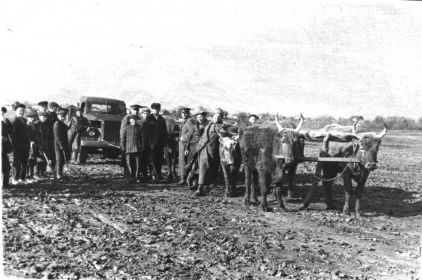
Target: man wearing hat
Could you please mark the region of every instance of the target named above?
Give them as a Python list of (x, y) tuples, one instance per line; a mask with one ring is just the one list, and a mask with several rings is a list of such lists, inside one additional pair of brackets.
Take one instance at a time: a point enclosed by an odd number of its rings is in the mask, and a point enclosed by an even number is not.
[(47, 112), (48, 108), (47, 109), (48, 105), (48, 102), (46, 101), (41, 101), (37, 104), (40, 108), (39, 112), (40, 111)]
[(57, 120), (57, 115), (56, 111), (59, 109), (59, 105), (55, 102), (49, 102), (48, 105), (47, 112), (48, 120), (52, 128)]
[(219, 139), (218, 132), (222, 129), (223, 125), (223, 119), (224, 111), (219, 108), (214, 111), (213, 119), (205, 128), (201, 138), (200, 138), (197, 149), (198, 153), (198, 165), (199, 169), (198, 188), (196, 192), (195, 191), (195, 196), (204, 196), (204, 185), (215, 184), (218, 174), (218, 170), (220, 165), (219, 148)]
[(13, 130), (12, 124), (9, 119), (7, 119), (4, 115), (7, 111), (8, 110), (4, 107), (1, 108), (2, 112), (2, 132), (1, 130), (2, 138), (2, 171), (3, 179), (2, 183), (3, 188), (7, 187), (9, 183), (10, 173), (11, 168), (9, 160), (8, 154), (12, 152), (14, 148), (12, 144)]
[(164, 152), (164, 148), (168, 142), (168, 134), (165, 120), (159, 113), (161, 109), (161, 105), (158, 103), (153, 103), (151, 106), (151, 114), (147, 118), (144, 124), (145, 128), (146, 136), (149, 142), (151, 151), (150, 156), (153, 167), (153, 173), (154, 171), (153, 180), (162, 180), (162, 174), (161, 170)]
[[(37, 138), (36, 125), (35, 121), (37, 117), (37, 115), (36, 111), (31, 111), (26, 114), (28, 130), (28, 136), (30, 143), (30, 148), (28, 162), (28, 179), (34, 179), (34, 170), (37, 162), (38, 154), (38, 142)], [(38, 169), (37, 172), (38, 174)]]
[(260, 118), (257, 115), (253, 114), (251, 114), (248, 118), (248, 122), (247, 126), (250, 126), (255, 125), (256, 121)]
[(140, 124), (142, 128), (142, 132), (143, 144), (140, 157), (140, 171), (144, 180), (146, 181), (148, 177), (148, 173), (152, 173), (153, 168), (149, 158), (150, 156), (150, 150), (149, 139), (145, 130), (147, 118), (150, 114), (152, 110), (147, 107), (142, 107), (139, 112), (141, 116)]
[(71, 162), (75, 164), (79, 164), (79, 156), (81, 145), (81, 137), (83, 133), (89, 130), (90, 126), (88, 119), (84, 117), (80, 108), (76, 108), (76, 115), (72, 117), (70, 123), (68, 133), (68, 141), (69, 139), (68, 146), (71, 151)]
[(66, 114), (65, 110), (60, 110), (57, 115), (57, 120), (54, 125), (53, 129), (55, 149), (56, 167), (56, 179), (63, 179), (63, 169), (64, 165), (67, 160), (68, 156), (68, 137), (67, 133), (68, 127), (64, 122)]
[(39, 156), (40, 162), (39, 160), (37, 171), (40, 173), (36, 174), (40, 177), (45, 177), (45, 175), (47, 164), (53, 173), (55, 172), (55, 167), (56, 163), (55, 158), (55, 150), (53, 130), (50, 125), (48, 117), (48, 113), (41, 110), (38, 114), (39, 121), (36, 124), (37, 138), (39, 142)]
[[(133, 115), (135, 119), (137, 122), (140, 121), (139, 112), (139, 108), (140, 110), (141, 106), (137, 104), (134, 104), (129, 107), (129, 114), (128, 114), (122, 119), (120, 129), (120, 139), (122, 139), (124, 133), (127, 125), (129, 124), (129, 116)], [(127, 177), (128, 177), (129, 173), (128, 172), (128, 168), (126, 164), (125, 154), (123, 149), (121, 147), (122, 155), (121, 165), (124, 169), (124, 176)]]
[(194, 137), (195, 133), (195, 128), (196, 124), (195, 120), (191, 118), (190, 108), (185, 107), (180, 109), (180, 112), (182, 120), (181, 129), (179, 139), (179, 172), (180, 180), (179, 185), (183, 185), (186, 184), (187, 174), (185, 170), (186, 163), (188, 162), (189, 150), (189, 146), (188, 144), (192, 142), (192, 138)]
[(23, 104), (17, 103), (19, 104), (15, 104), (14, 108), (16, 116), (12, 122), (13, 132), (13, 136), (12, 141), (14, 148), (13, 159), (14, 177), (12, 180), (12, 184), (24, 183), (28, 183), (28, 181), (25, 181), (30, 147), (30, 142), (28, 136), (28, 130), (27, 121), (24, 117), (24, 114), (26, 106)]
[(142, 128), (137, 122), (138, 120), (137, 115), (132, 114), (128, 116), (129, 121), (129, 125), (126, 126), (122, 135), (121, 141), (120, 145), (122, 150), (125, 153), (126, 165), (128, 168), (129, 177), (131, 182), (139, 181), (140, 167), (140, 154), (142, 150), (143, 142), (142, 132)]
[(197, 160), (198, 156), (197, 151), (197, 146), (200, 139), (208, 122), (207, 118), (207, 112), (202, 110), (198, 110), (195, 114), (195, 118), (187, 122), (188, 126), (192, 125), (189, 130), (192, 134), (189, 135), (189, 139), (186, 144), (184, 149), (186, 154), (187, 152), (186, 164), (184, 168), (184, 173), (187, 178), (187, 182), (188, 186), (192, 189), (196, 189), (197, 185), (198, 175), (198, 167)]

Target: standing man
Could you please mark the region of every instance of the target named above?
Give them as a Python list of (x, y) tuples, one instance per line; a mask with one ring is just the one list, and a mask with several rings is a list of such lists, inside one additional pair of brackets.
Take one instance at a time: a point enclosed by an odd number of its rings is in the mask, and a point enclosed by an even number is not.
[(47, 164), (53, 173), (55, 173), (56, 158), (55, 155), (55, 148), (53, 130), (50, 125), (47, 112), (40, 111), (38, 114), (39, 120), (36, 125), (37, 138), (39, 141), (39, 157), (41, 160), (38, 167), (40, 177), (45, 177), (45, 175)]
[(164, 148), (167, 144), (168, 138), (168, 134), (165, 120), (159, 113), (161, 109), (161, 104), (157, 103), (153, 103), (151, 106), (151, 114), (147, 118), (145, 123), (147, 136), (149, 141), (151, 151), (150, 156), (154, 171), (153, 179), (154, 181), (163, 179), (161, 170), (164, 153)]
[(130, 124), (126, 126), (122, 135), (121, 142), (121, 147), (125, 154), (126, 164), (128, 168), (128, 172), (130, 177), (130, 182), (141, 181), (139, 180), (140, 168), (140, 156), (142, 148), (142, 140), (143, 142), (142, 134), (142, 130), (141, 126), (137, 122), (136, 114), (128, 116)]
[(14, 177), (11, 184), (25, 183), (26, 173), (28, 161), (30, 147), (30, 143), (28, 133), (27, 121), (24, 117), (24, 114), (26, 106), (23, 104), (17, 103), (14, 108), (16, 116), (12, 122), (13, 130), (13, 136), (12, 141), (14, 148), (13, 161), (14, 173)]
[(51, 126), (52, 129), (54, 125), (58, 118), (56, 113), (59, 107), (59, 105), (55, 102), (49, 102), (47, 112), (48, 120)]
[(46, 101), (40, 101), (37, 105), (40, 107), (39, 112), (48, 112), (48, 102)]
[(180, 114), (181, 112), (182, 121), (180, 134), (179, 141), (179, 164), (178, 164), (180, 180), (178, 185), (182, 185), (186, 184), (187, 175), (185, 172), (185, 166), (187, 162), (187, 157), (189, 153), (187, 149), (187, 144), (193, 136), (196, 122), (192, 118), (191, 120), (190, 108), (182, 108)]
[(63, 177), (63, 169), (64, 165), (67, 160), (68, 156), (68, 140), (67, 133), (68, 127), (64, 122), (66, 114), (66, 111), (59, 111), (57, 115), (58, 118), (54, 125), (53, 129), (55, 149), (56, 165), (56, 179), (61, 180)]
[[(140, 118), (138, 114), (139, 112), (140, 105), (134, 104), (129, 107), (129, 114), (128, 114), (122, 119), (120, 129), (120, 139), (122, 139), (124, 133), (127, 125), (129, 124), (129, 116), (133, 115), (135, 116), (135, 120), (139, 122)], [(127, 178), (128, 178), (129, 173), (128, 172), (128, 168), (126, 164), (125, 152), (124, 151), (121, 146), (122, 157), (121, 160), (121, 165), (124, 169), (124, 177)]]
[[(37, 118), (37, 114), (35, 111), (31, 111), (26, 114), (28, 130), (28, 136), (30, 143), (30, 149), (28, 161), (28, 169), (29, 173), (28, 178), (32, 180), (33, 178), (34, 180), (34, 170), (36, 166), (37, 162), (38, 154), (38, 144), (36, 128), (35, 119)], [(38, 167), (37, 169), (37, 174), (38, 172)], [(37, 176), (38, 178), (38, 173)]]
[(78, 156), (80, 152), (81, 144), (81, 137), (83, 133), (89, 130), (90, 125), (88, 119), (83, 116), (80, 108), (76, 108), (76, 115), (71, 118), (68, 134), (69, 139), (68, 146), (71, 151), (71, 161), (75, 164), (80, 164)]
[(14, 148), (12, 144), (13, 134), (13, 128), (12, 124), (9, 119), (7, 119), (4, 115), (7, 111), (8, 110), (4, 107), (1, 108), (2, 114), (2, 129), (1, 134), (2, 132), (2, 171), (3, 179), (2, 184), (3, 188), (7, 187), (9, 183), (10, 173), (11, 168), (8, 154), (12, 152)]
[(147, 180), (148, 182), (148, 173), (151, 174), (153, 169), (152, 165), (150, 161), (150, 145), (149, 141), (148, 132), (146, 131), (147, 125), (147, 117), (150, 115), (151, 111), (149, 108), (145, 107), (140, 110), (141, 117), (141, 121), (140, 121), (142, 129), (142, 141), (143, 143), (141, 151), (140, 160), (140, 171), (142, 175), (142, 180), (146, 182)]
[(224, 111), (218, 108), (214, 112), (213, 118), (211, 122), (206, 126), (203, 135), (199, 141), (197, 149), (198, 153), (198, 165), (199, 169), (198, 188), (196, 192), (195, 191), (195, 196), (204, 196), (204, 185), (215, 184), (217, 180), (219, 165), (220, 167), (219, 146), (219, 138), (218, 133), (223, 126), (223, 119)]

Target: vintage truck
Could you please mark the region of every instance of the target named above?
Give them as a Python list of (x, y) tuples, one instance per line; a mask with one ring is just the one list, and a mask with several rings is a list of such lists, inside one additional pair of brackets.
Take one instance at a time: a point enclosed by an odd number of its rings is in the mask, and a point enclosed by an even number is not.
[(80, 162), (85, 164), (88, 154), (101, 154), (107, 158), (117, 158), (120, 154), (120, 128), (121, 122), (126, 113), (126, 107), (125, 102), (120, 100), (100, 97), (94, 97), (82, 96), (78, 105), (78, 106), (90, 123), (90, 129), (82, 135), (81, 140)]

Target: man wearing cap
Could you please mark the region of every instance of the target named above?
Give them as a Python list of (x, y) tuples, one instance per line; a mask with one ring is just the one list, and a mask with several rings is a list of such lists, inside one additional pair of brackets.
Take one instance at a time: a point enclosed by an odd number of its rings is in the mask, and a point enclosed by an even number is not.
[(129, 115), (129, 125), (126, 126), (122, 135), (120, 146), (125, 153), (126, 164), (131, 182), (139, 181), (140, 167), (140, 155), (142, 148), (143, 143), (142, 132), (142, 128), (137, 122), (137, 115)]
[(180, 181), (177, 185), (182, 185), (186, 184), (187, 175), (185, 172), (185, 166), (187, 162), (187, 158), (189, 151), (186, 149), (188, 141), (190, 140), (193, 134), (194, 128), (194, 121), (191, 117), (190, 110), (192, 109), (184, 107), (185, 108), (181, 108), (180, 112), (182, 120), (180, 133), (179, 140), (179, 162), (178, 166), (179, 170)]
[(75, 164), (79, 164), (79, 156), (81, 145), (81, 137), (83, 133), (89, 130), (90, 125), (88, 119), (83, 116), (80, 108), (76, 108), (76, 115), (72, 117), (70, 123), (68, 133), (68, 141), (69, 139), (68, 146), (71, 151), (71, 161)]
[(51, 126), (52, 127), (53, 127), (58, 118), (57, 119), (57, 115), (56, 111), (58, 110), (59, 106), (56, 102), (49, 102), (48, 105), (47, 112), (48, 120)]
[(199, 141), (197, 149), (198, 153), (198, 165), (199, 169), (198, 188), (196, 192), (195, 191), (195, 196), (204, 196), (204, 185), (215, 184), (217, 179), (219, 166), (220, 166), (219, 147), (219, 139), (218, 132), (222, 129), (223, 125), (223, 119), (224, 111), (219, 108), (214, 111), (213, 120), (205, 127), (204, 132), (202, 136)]
[(38, 177), (45, 177), (45, 175), (47, 164), (53, 173), (55, 173), (55, 163), (56, 165), (55, 156), (55, 150), (53, 130), (50, 125), (47, 112), (40, 111), (38, 114), (39, 121), (36, 124), (37, 138), (39, 142), (39, 157), (40, 161), (39, 161), (37, 170), (39, 171)]
[(68, 138), (67, 133), (68, 127), (64, 122), (66, 114), (65, 110), (58, 111), (57, 118), (58, 118), (54, 125), (53, 129), (55, 149), (56, 167), (56, 179), (63, 179), (63, 169), (64, 165), (67, 160), (68, 156)]
[(247, 126), (250, 126), (255, 125), (256, 121), (260, 118), (256, 115), (254, 114), (252, 114), (248, 117), (248, 121)]
[(13, 160), (14, 176), (12, 180), (12, 184), (25, 183), (30, 182), (28, 181), (25, 182), (30, 146), (30, 142), (28, 136), (28, 130), (27, 121), (24, 116), (26, 105), (18, 103), (20, 104), (15, 104), (14, 108), (16, 116), (12, 122), (13, 130), (13, 136), (12, 141), (14, 148)]
[(7, 187), (9, 183), (10, 173), (11, 168), (8, 155), (10, 153), (14, 150), (14, 148), (12, 144), (13, 130), (12, 124), (9, 119), (7, 119), (4, 115), (7, 111), (8, 110), (4, 107), (1, 108), (2, 112), (2, 132), (1, 130), (2, 138), (2, 171), (3, 179), (2, 184), (3, 188)]
[(196, 117), (195, 124), (193, 130), (194, 131), (193, 136), (190, 141), (189, 140), (185, 149), (189, 151), (185, 167), (185, 174), (188, 174), (187, 179), (187, 183), (189, 187), (193, 190), (197, 188), (198, 178), (199, 174), (198, 169), (198, 158), (197, 147), (199, 140), (203, 134), (205, 128), (208, 124), (207, 116), (207, 112), (202, 110), (198, 110), (195, 114), (195, 119)]
[(46, 101), (41, 101), (37, 104), (40, 108), (40, 110), (38, 111), (47, 112), (48, 110), (48, 102)]
[(145, 125), (148, 116), (150, 115), (151, 111), (152, 110), (147, 107), (142, 107), (139, 112), (141, 116), (140, 125), (142, 128), (142, 132), (143, 144), (141, 149), (140, 160), (140, 171), (142, 175), (142, 180), (147, 181), (148, 175), (149, 172), (151, 174), (153, 169), (150, 160), (150, 148), (149, 139), (147, 135), (146, 130), (147, 125)]
[[(120, 129), (120, 139), (122, 139), (124, 133), (127, 125), (129, 124), (129, 116), (133, 115), (136, 121), (140, 121), (139, 112), (139, 108), (140, 110), (141, 106), (137, 104), (134, 104), (129, 107), (129, 114), (128, 114), (122, 118)], [(121, 146), (122, 157), (121, 161), (121, 165), (124, 169), (124, 177), (128, 178), (129, 174), (127, 164), (126, 166), (125, 152)]]
[(150, 156), (153, 167), (153, 173), (154, 171), (153, 180), (162, 180), (162, 174), (161, 170), (164, 152), (164, 148), (167, 144), (168, 138), (168, 134), (165, 120), (159, 113), (161, 109), (161, 105), (158, 103), (153, 103), (151, 106), (151, 114), (147, 118), (145, 124), (145, 131), (147, 136), (151, 151)]
[[(32, 180), (33, 178), (34, 180), (34, 170), (37, 162), (38, 154), (38, 142), (37, 137), (36, 126), (35, 121), (37, 117), (37, 113), (35, 111), (31, 111), (26, 114), (28, 130), (28, 136), (30, 143), (30, 148), (28, 162), (28, 178)], [(38, 175), (35, 176), (38, 177)], [(37, 172), (38, 174), (38, 169)]]

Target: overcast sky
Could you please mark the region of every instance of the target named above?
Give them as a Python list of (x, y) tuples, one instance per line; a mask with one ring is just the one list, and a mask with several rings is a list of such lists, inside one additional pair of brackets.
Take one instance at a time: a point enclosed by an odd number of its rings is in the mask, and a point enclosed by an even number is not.
[(422, 115), (422, 3), (415, 1), (295, 1), (166, 1), (65, 1), (1, 0), (0, 5), (0, 42), (1, 73), (0, 92), (3, 104), (17, 100), (35, 102), (46, 99), (75, 104), (80, 96), (85, 95), (120, 98), (129, 103), (137, 102), (147, 104), (157, 101), (168, 107), (180, 104), (193, 106), (221, 107), (229, 111), (240, 110), (255, 112), (279, 112), (285, 115), (294, 115), (301, 111), (306, 117), (328, 114), (347, 117), (356, 113), (371, 118), (376, 115), (402, 115), (416, 118)]

